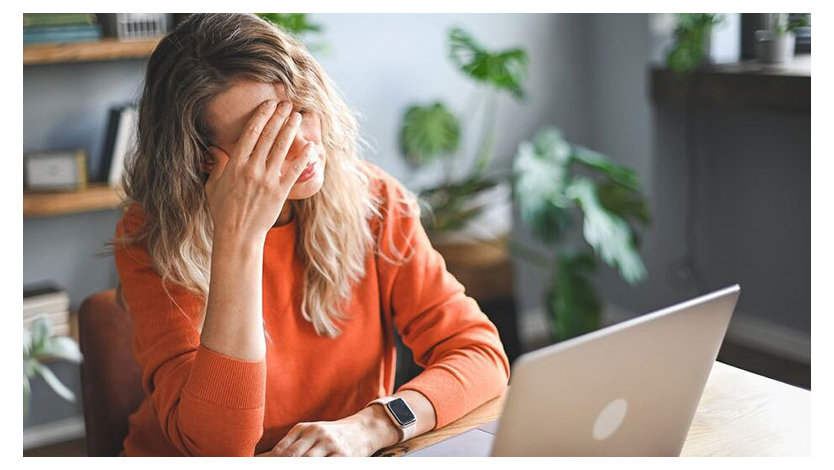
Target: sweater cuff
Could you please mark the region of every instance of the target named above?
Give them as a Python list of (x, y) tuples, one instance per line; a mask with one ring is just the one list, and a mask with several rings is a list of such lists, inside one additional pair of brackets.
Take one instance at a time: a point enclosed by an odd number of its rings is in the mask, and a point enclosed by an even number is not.
[(414, 390), (424, 395), (430, 402), (434, 409), (436, 417), (435, 429), (441, 428), (463, 416), (473, 408), (467, 401), (468, 395), (463, 382), (465, 379), (456, 372), (441, 364), (436, 364), (424, 370), (417, 376), (400, 387), (397, 391), (408, 390)]
[(200, 345), (197, 351), (191, 370), (190, 376), (183, 390), (199, 399), (226, 408), (237, 409), (253, 409), (265, 406), (266, 368), (266, 360), (254, 361), (247, 361), (222, 354)]

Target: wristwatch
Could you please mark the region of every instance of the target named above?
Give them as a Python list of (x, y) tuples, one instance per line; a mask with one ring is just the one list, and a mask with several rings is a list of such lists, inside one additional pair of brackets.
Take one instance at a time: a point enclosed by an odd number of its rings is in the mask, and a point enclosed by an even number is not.
[(397, 442), (402, 442), (408, 439), (414, 435), (416, 428), (416, 416), (403, 398), (395, 397), (381, 397), (370, 402), (365, 406), (370, 406), (377, 403), (382, 405), (390, 419), (400, 431), (400, 440)]

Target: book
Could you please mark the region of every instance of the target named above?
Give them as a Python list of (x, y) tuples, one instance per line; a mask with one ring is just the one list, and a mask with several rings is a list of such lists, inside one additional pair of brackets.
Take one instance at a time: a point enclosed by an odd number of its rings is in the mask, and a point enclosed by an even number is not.
[(24, 28), (23, 33), (23, 41), (24, 45), (29, 44), (72, 42), (88, 41), (101, 39), (103, 35), (100, 25), (67, 25), (63, 26), (44, 26)]
[(44, 318), (48, 322), (52, 336), (69, 335), (71, 330), (70, 323), (70, 300), (66, 291), (52, 282), (45, 282), (24, 287), (23, 298), (23, 328), (31, 331), (31, 327), (38, 318)]
[(66, 291), (53, 283), (41, 283), (24, 288), (23, 296), (23, 315), (24, 319), (32, 318), (37, 315), (42, 313), (51, 314), (55, 312), (68, 311), (70, 304), (70, 299)]
[(87, 25), (96, 24), (96, 15), (93, 13), (23, 13), (23, 27), (26, 28), (36, 26), (82, 25)]
[(111, 108), (109, 112), (100, 177), (101, 181), (106, 181), (111, 186), (115, 187), (119, 186), (124, 167), (124, 162), (130, 152), (134, 149), (136, 144), (137, 108), (133, 104)]

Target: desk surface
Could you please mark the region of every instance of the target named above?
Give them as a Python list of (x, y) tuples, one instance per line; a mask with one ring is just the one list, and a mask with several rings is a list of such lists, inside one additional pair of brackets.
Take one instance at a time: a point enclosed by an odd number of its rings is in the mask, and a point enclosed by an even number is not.
[[(809, 391), (766, 378), (716, 361), (710, 375), (681, 454), (683, 456), (778, 456), (783, 455), (810, 456), (811, 400)], [(484, 404), (462, 418), (442, 428), (424, 434), (397, 445), (382, 450), (376, 455), (385, 456), (397, 456), (420, 449), (498, 418), (502, 409), (504, 394)]]

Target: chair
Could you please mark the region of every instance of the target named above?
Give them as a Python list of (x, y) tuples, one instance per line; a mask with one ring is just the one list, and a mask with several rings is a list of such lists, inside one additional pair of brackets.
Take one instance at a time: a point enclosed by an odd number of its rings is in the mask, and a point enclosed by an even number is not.
[(118, 456), (123, 449), (123, 442), (128, 432), (128, 416), (137, 409), (145, 395), (141, 381), (141, 370), (134, 357), (132, 320), (126, 308), (117, 299), (117, 290), (113, 289), (92, 295), (81, 304), (78, 315), (79, 345), (84, 357), (81, 367), (81, 382), (86, 434), (86, 444), (88, 456)]

